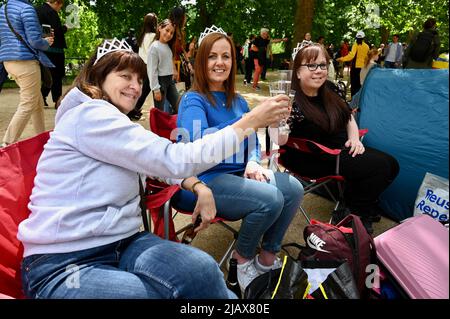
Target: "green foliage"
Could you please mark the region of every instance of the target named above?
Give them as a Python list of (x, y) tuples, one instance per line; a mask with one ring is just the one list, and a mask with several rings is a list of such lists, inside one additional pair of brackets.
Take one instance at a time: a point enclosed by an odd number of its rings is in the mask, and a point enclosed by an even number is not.
[[(414, 33), (420, 31), (425, 20), (431, 16), (436, 18), (443, 51), (448, 51), (449, 19), (448, 0), (322, 0), (316, 1), (312, 33), (313, 41), (320, 35), (324, 36), (327, 43), (338, 45), (345, 37), (352, 42), (357, 31), (364, 30), (367, 42), (378, 45), (391, 39), (391, 34), (400, 33), (400, 42), (408, 42)], [(186, 5), (188, 17), (186, 28), (186, 40), (199, 35), (206, 27), (214, 24), (233, 34), (235, 42), (243, 43), (250, 33), (258, 35), (261, 27), (269, 27), (273, 38), (287, 37), (292, 39), (294, 32), (294, 18), (299, 0), (198, 0)], [(80, 28), (69, 31), (66, 35), (68, 46), (66, 56), (88, 57), (101, 39), (115, 37), (124, 38), (129, 28), (134, 28), (137, 36), (141, 31), (143, 16), (150, 12), (157, 13), (159, 20), (167, 18), (171, 9), (180, 4), (180, 0), (67, 0), (61, 14), (62, 20), (67, 17), (66, 9), (69, 4), (79, 5)], [(369, 9), (375, 7), (380, 17), (373, 20)], [(32, 4), (37, 5), (46, 0), (34, 0)], [(291, 43), (287, 43), (286, 52), (290, 51)]]
[[(319, 35), (325, 36), (326, 42), (338, 45), (345, 38), (349, 39), (352, 43), (357, 30), (363, 30), (366, 35), (366, 41), (372, 44), (378, 45), (382, 42), (386, 42), (391, 41), (391, 35), (396, 33), (400, 34), (400, 42), (409, 42), (413, 34), (422, 30), (423, 22), (429, 17), (434, 17), (438, 22), (438, 29), (441, 40), (441, 49), (448, 52), (449, 45), (448, 43), (449, 23), (448, 0), (323, 0), (317, 2), (312, 33), (315, 40)], [(375, 7), (378, 17), (375, 22), (371, 17), (369, 9)]]
[[(62, 10), (62, 20), (68, 23), (79, 23), (79, 27), (70, 29), (66, 33), (65, 37), (67, 42), (66, 57), (72, 57), (87, 58), (91, 56), (97, 46), (101, 43), (101, 39), (98, 38), (98, 18), (95, 12), (93, 11), (79, 0), (72, 0), (72, 3), (78, 6), (78, 17), (73, 16), (76, 12), (70, 11)], [(76, 21), (77, 17), (80, 21)]]

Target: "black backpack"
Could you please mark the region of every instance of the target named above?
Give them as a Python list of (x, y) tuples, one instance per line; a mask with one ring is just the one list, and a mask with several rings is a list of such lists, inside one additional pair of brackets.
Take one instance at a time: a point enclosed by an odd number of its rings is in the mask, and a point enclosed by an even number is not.
[(416, 41), (412, 45), (410, 52), (410, 57), (413, 61), (420, 62), (425, 62), (431, 53), (432, 53), (434, 41), (433, 40), (435, 35), (434, 32), (420, 32), (417, 37)]

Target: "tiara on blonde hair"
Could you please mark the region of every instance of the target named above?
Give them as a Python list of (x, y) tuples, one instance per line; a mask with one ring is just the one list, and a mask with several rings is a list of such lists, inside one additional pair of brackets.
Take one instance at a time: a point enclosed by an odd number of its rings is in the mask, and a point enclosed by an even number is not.
[(209, 29), (208, 26), (200, 35), (198, 42), (198, 46), (200, 46), (203, 39), (208, 35), (212, 33), (219, 33), (225, 35), (227, 35), (225, 31), (224, 30), (220, 28), (215, 26), (216, 25), (212, 25)]
[(300, 43), (297, 43), (297, 44), (296, 48), (293, 49), (292, 58), (292, 60), (295, 60), (295, 58), (298, 52), (302, 49), (313, 44), (313, 42), (312, 41), (304, 40)]
[(126, 41), (127, 40), (119, 40), (116, 38), (111, 39), (113, 40), (105, 40), (101, 46), (97, 48), (97, 57), (93, 65), (94, 65), (104, 56), (109, 53), (116, 51), (124, 51), (133, 52), (132, 48), (131, 47)]

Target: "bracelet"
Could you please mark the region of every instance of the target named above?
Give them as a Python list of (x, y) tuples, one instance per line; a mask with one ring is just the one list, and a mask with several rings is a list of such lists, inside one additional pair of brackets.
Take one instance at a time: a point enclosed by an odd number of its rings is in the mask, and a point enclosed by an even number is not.
[(191, 192), (195, 194), (196, 196), (197, 194), (195, 190), (195, 186), (199, 184), (202, 184), (206, 186), (206, 185), (203, 181), (199, 180), (197, 181), (193, 184), (191, 188)]

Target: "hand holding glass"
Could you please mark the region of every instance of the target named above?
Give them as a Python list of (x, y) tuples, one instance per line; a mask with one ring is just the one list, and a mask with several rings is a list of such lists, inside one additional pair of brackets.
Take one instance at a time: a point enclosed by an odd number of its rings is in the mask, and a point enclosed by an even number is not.
[[(295, 93), (296, 92), (291, 90), (291, 81), (288, 81), (283, 80), (279, 81), (271, 82), (269, 84), (269, 88), (270, 96), (275, 96), (279, 94), (284, 94), (288, 96), (289, 98), (289, 109), (291, 109), (295, 94)], [(290, 128), (288, 124), (287, 125), (287, 120), (288, 119), (284, 118), (279, 122), (279, 129), (281, 134), (289, 134), (290, 132)]]

